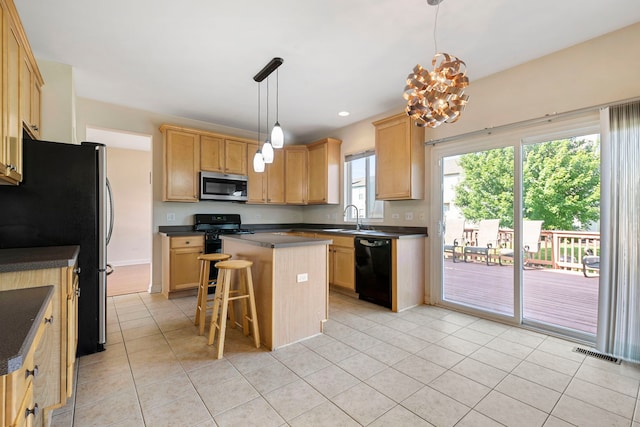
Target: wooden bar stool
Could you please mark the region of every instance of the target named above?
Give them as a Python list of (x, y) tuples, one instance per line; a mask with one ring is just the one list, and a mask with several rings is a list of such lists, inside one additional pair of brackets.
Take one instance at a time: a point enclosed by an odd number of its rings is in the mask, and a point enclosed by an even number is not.
[[(225, 335), (226, 331), (227, 309), (235, 300), (241, 300), (242, 304), (242, 314), (244, 335), (248, 337), (249, 331), (249, 322), (251, 322), (253, 336), (256, 348), (260, 348), (260, 340), (251, 270), (252, 262), (244, 260), (229, 260), (216, 263), (215, 267), (219, 269), (219, 274), (210, 327), (208, 344), (212, 345), (215, 339), (216, 331), (219, 331), (217, 346), (216, 358), (220, 359), (223, 354)], [(231, 291), (231, 278), (233, 270), (237, 270), (239, 274), (239, 288)], [(250, 317), (247, 308), (247, 299), (249, 304)], [(231, 320), (234, 324), (236, 319), (232, 316)]]
[(225, 261), (231, 258), (232, 255), (220, 253), (212, 253), (198, 256), (198, 260), (200, 260), (200, 271), (198, 291), (197, 302), (194, 324), (200, 326), (199, 331), (199, 336), (204, 334), (206, 311), (212, 309), (215, 296), (213, 295), (209, 296), (208, 289), (211, 287), (216, 286), (217, 279), (210, 281), (209, 279), (211, 262)]

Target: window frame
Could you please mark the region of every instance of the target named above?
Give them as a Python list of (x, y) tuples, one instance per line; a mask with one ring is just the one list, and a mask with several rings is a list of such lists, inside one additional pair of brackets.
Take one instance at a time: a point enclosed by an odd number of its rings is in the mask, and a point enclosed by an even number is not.
[[(375, 199), (375, 160), (376, 162), (375, 150), (371, 149), (345, 156), (344, 163), (344, 178), (344, 208), (352, 204), (360, 207), (363, 203), (358, 201), (364, 196), (364, 201), (365, 209), (359, 209), (360, 220), (366, 220), (371, 222), (384, 221), (384, 206), (383, 201)], [(365, 158), (365, 170), (364, 191), (357, 200), (354, 200), (352, 162)], [(355, 209), (350, 209), (345, 215), (345, 222), (356, 222)], [(378, 212), (379, 210), (380, 214), (371, 217), (371, 212)]]

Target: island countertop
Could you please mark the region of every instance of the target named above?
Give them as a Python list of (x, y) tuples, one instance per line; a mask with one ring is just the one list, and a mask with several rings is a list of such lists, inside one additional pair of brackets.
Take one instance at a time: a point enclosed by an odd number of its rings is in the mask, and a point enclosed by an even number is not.
[(47, 304), (53, 296), (53, 286), (38, 287), (4, 291), (0, 291), (0, 344), (0, 375), (6, 375), (20, 368), (29, 349), (35, 337), (38, 327), (42, 321)]
[(258, 233), (254, 234), (221, 235), (220, 238), (224, 240), (228, 239), (239, 240), (246, 244), (268, 248), (283, 248), (300, 246), (319, 245), (330, 245), (334, 241), (325, 239), (286, 235), (279, 233)]
[(0, 273), (8, 272), (34, 270), (68, 267), (73, 266), (77, 259), (79, 254), (80, 247), (75, 244), (70, 246), (61, 246), (41, 247), (0, 249)]

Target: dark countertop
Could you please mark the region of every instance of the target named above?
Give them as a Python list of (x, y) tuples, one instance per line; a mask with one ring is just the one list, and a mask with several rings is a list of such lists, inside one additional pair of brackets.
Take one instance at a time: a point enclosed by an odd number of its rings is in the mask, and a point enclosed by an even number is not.
[[(326, 224), (310, 224), (301, 223), (297, 224), (243, 224), (242, 227), (253, 231), (257, 234), (262, 233), (270, 233), (296, 231), (311, 232), (340, 235), (364, 237), (377, 237), (393, 239), (418, 238), (428, 236), (427, 227), (403, 227), (383, 226), (375, 227), (374, 231), (371, 226), (366, 226), (361, 230), (357, 230), (352, 226), (348, 225)], [(187, 225), (181, 226), (159, 226), (159, 232), (171, 237), (187, 236), (194, 235), (202, 235), (204, 232), (197, 232), (193, 230), (193, 226)]]
[(0, 273), (7, 272), (60, 268), (73, 266), (77, 259), (79, 254), (80, 247), (76, 245), (70, 246), (58, 246), (44, 247), (22, 248), (0, 249)]
[(238, 240), (250, 245), (271, 248), (281, 248), (314, 245), (320, 244), (327, 245), (332, 244), (332, 240), (317, 239), (298, 236), (292, 236), (283, 234), (271, 233), (258, 233), (254, 234), (220, 235), (222, 240), (230, 239), (231, 240)]
[(44, 286), (12, 290), (0, 291), (0, 375), (6, 375), (20, 368), (34, 340), (37, 330), (43, 319), (46, 307), (54, 292), (54, 286)]

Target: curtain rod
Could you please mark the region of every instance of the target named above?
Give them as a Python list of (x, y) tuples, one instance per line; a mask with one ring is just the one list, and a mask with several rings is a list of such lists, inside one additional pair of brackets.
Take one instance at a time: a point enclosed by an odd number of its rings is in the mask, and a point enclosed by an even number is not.
[(548, 114), (542, 117), (535, 118), (498, 126), (486, 128), (457, 135), (425, 141), (425, 146), (429, 146), (453, 141), (466, 138), (485, 134), (490, 135), (494, 133), (520, 127), (524, 127), (545, 122), (551, 122), (558, 119), (568, 118), (573, 116), (595, 111), (603, 108), (620, 105), (633, 102), (640, 101), (640, 97), (636, 97), (620, 101), (579, 109), (561, 113), (554, 113)]

